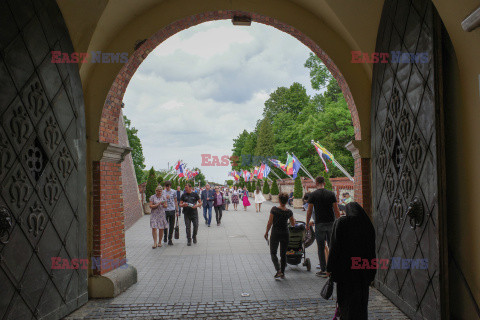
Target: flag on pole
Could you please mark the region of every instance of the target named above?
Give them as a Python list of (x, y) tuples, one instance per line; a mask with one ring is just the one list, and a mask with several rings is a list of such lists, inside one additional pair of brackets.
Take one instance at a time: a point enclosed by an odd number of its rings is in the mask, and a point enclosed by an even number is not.
[(236, 172), (234, 169), (234, 178), (237, 182), (238, 181), (240, 177), (239, 172)]
[(265, 162), (264, 167), (264, 172), (263, 174), (265, 178), (267, 178), (271, 170), (271, 169)]
[(300, 162), (296, 156), (292, 154), (292, 159), (293, 161), (292, 172), (293, 170), (292, 175), (293, 179), (295, 179), (296, 178), (299, 171), (301, 167), (301, 163)]
[(327, 166), (326, 161), (331, 161), (331, 159), (328, 155), (323, 152), (323, 148), (316, 144), (318, 143), (313, 143), (313, 144), (323, 163), (325, 168), (325, 171), (328, 172), (329, 170)]
[(254, 177), (257, 177), (258, 173), (258, 167), (254, 167)]
[(183, 165), (180, 160), (179, 160), (175, 168), (178, 176), (180, 177), (184, 177), (184, 170)]
[(250, 181), (254, 181), (254, 176), (253, 169), (250, 173)]
[(293, 157), (289, 154), (287, 152), (286, 168), (286, 172), (288, 175), (292, 175), (293, 173), (293, 165), (294, 161)]
[(264, 177), (264, 171), (265, 167), (264, 164), (262, 164), (259, 169), (258, 176), (257, 175), (258, 179), (263, 179)]
[(251, 173), (249, 171), (245, 170), (246, 174), (246, 178), (245, 181), (249, 181), (250, 177), (251, 177)]
[(286, 168), (285, 164), (281, 163), (279, 160), (275, 159), (269, 159), (270, 162), (276, 167), (282, 169), (285, 173), (286, 171), (285, 167)]

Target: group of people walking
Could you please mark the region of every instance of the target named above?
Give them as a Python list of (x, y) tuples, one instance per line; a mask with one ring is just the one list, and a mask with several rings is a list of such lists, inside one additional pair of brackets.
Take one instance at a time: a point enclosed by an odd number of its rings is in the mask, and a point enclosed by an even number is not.
[[(320, 176), (315, 179), (317, 189), (304, 198), (307, 203), (306, 226), (310, 226), (310, 221), (313, 216), (319, 261), (317, 276), (326, 278), (330, 277), (337, 285), (338, 312), (342, 320), (353, 319), (368, 319), (368, 308), (369, 286), (375, 277), (376, 269), (352, 269), (352, 257), (371, 260), (375, 258), (375, 232), (372, 224), (364, 209), (347, 194), (343, 194), (344, 198), (340, 207), (345, 213), (341, 215), (335, 194), (325, 188), (325, 179)], [(154, 243), (153, 248), (162, 247), (161, 238), (169, 245), (173, 245), (172, 236), (179, 217), (183, 211), (188, 246), (197, 243), (197, 236), (199, 220), (197, 208), (202, 207), (205, 224), (211, 227), (212, 211), (214, 209), (217, 226), (221, 225), (223, 210), (228, 210), (228, 205), (232, 202), (235, 212), (241, 198), (245, 211), (250, 204), (246, 188), (240, 189), (235, 186), (231, 189), (227, 187), (221, 188), (217, 186), (212, 191), (208, 183), (204, 190), (195, 190), (187, 183), (184, 191), (171, 189), (171, 181), (164, 182), (165, 188), (158, 186), (155, 194), (150, 197), (151, 216), (150, 221)], [(278, 195), (279, 205), (271, 208), (264, 237), (269, 241), (271, 258), (276, 271), (274, 279), (285, 279), (286, 253), (289, 241), (289, 232), (288, 225), (295, 226), (296, 222), (292, 210), (287, 208), (290, 196), (284, 192)], [(266, 200), (258, 187), (254, 194), (256, 207), (256, 211), (260, 212), (261, 204)], [(280, 261), (276, 254), (280, 248)]]
[[(163, 188), (161, 185), (156, 188), (155, 194), (149, 198), (151, 211), (150, 225), (154, 242), (152, 248), (162, 247), (162, 240), (169, 245), (173, 245), (173, 236), (176, 226), (178, 226), (178, 219), (183, 210), (187, 240), (187, 245), (191, 246), (192, 241), (197, 244), (198, 220), (198, 213), (197, 208), (202, 207), (205, 224), (210, 228), (212, 220), (212, 209), (215, 213), (216, 224), (220, 227), (224, 209), (228, 211), (229, 204), (232, 203), (236, 212), (241, 198), (245, 212), (250, 204), (248, 191), (246, 188), (240, 189), (236, 186), (232, 188), (215, 186), (213, 191), (208, 183), (204, 189), (194, 189), (190, 184), (186, 184), (184, 192), (178, 185), (177, 190), (171, 190), (171, 181), (166, 181)], [(261, 204), (266, 200), (258, 187), (255, 193), (255, 201), (257, 212), (260, 212)]]
[[(343, 320), (353, 319), (358, 320), (368, 319), (368, 308), (369, 286), (374, 279), (377, 269), (352, 269), (352, 258), (368, 259), (369, 262), (376, 257), (375, 250), (375, 233), (373, 225), (365, 210), (347, 194), (343, 194), (342, 208), (346, 213), (341, 215), (335, 194), (329, 190), (325, 189), (325, 179), (320, 176), (315, 179), (317, 189), (308, 195), (307, 200), (308, 205), (306, 220), (306, 226), (310, 226), (310, 219), (314, 216), (315, 236), (320, 264), (316, 267), (321, 270), (315, 275), (326, 278), (330, 277), (332, 281), (336, 283), (338, 308), (337, 315)], [(274, 279), (285, 279), (286, 252), (289, 241), (289, 235), (288, 224), (294, 227), (296, 223), (292, 211), (286, 207), (289, 200), (289, 195), (282, 192), (279, 196), (279, 204), (271, 209), (264, 237), (270, 241), (270, 254), (276, 271)], [(277, 253), (280, 246), (280, 262), (279, 264)], [(270, 240), (269, 234), (271, 229)]]

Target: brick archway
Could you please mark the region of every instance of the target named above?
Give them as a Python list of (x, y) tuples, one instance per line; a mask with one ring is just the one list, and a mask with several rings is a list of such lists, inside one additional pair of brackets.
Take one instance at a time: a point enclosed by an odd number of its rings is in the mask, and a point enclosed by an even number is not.
[[(150, 52), (168, 38), (181, 31), (205, 22), (231, 19), (235, 16), (248, 16), (255, 22), (271, 26), (296, 38), (306, 46), (320, 58), (336, 80), (341, 88), (352, 116), (356, 140), (361, 140), (362, 136), (358, 114), (352, 95), (345, 79), (336, 65), (320, 47), (312, 40), (294, 27), (267, 16), (249, 12), (230, 10), (223, 10), (198, 14), (176, 21), (157, 32), (140, 46), (131, 56), (128, 62), (123, 66), (112, 85), (106, 98), (101, 117), (99, 131), (99, 142), (109, 144), (113, 150), (119, 142), (118, 125), (122, 107), (122, 101), (127, 87), (135, 72)], [(120, 164), (101, 160), (94, 163), (93, 168), (93, 196), (94, 200), (93, 231), (93, 247), (92, 256), (106, 258), (125, 258), (124, 228), (121, 184), (121, 169)], [(370, 213), (370, 176), (370, 165), (369, 159), (363, 159), (354, 154), (355, 162), (355, 191), (356, 199)], [(96, 272), (103, 275), (110, 269), (101, 269)]]
[(350, 110), (355, 131), (355, 140), (361, 140), (361, 130), (357, 110), (351, 93), (349, 87), (339, 69), (323, 50), (313, 41), (298, 30), (273, 18), (258, 14), (241, 11), (224, 10), (199, 14), (179, 20), (167, 26), (156, 33), (141, 45), (132, 55), (129, 60), (122, 68), (110, 89), (105, 102), (100, 123), (99, 138), (100, 143), (101, 142), (118, 144), (118, 122), (123, 98), (127, 87), (135, 72), (143, 61), (154, 49), (168, 38), (181, 31), (205, 22), (230, 19), (236, 16), (247, 16), (251, 18), (253, 22), (256, 22), (271, 26), (296, 38), (306, 46), (320, 58), (338, 83), (341, 88)]

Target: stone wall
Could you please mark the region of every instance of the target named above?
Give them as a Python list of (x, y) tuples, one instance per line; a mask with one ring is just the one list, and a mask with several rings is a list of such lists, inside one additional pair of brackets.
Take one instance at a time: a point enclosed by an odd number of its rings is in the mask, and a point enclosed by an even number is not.
[[(123, 205), (125, 217), (125, 228), (127, 229), (143, 216), (143, 208), (141, 202), (141, 196), (139, 192), (131, 153), (129, 153), (121, 164), (122, 183)], [(127, 134), (123, 118), (123, 114), (121, 114), (119, 118), (119, 144), (123, 146), (129, 146)]]
[[(339, 178), (331, 178), (330, 181), (332, 184), (332, 188), (336, 195), (339, 200), (343, 192), (348, 192), (355, 201), (354, 194), (355, 194), (354, 189), (354, 182), (350, 181), (347, 177), (341, 177)], [(294, 191), (294, 180), (290, 179), (286, 180), (276, 180), (279, 187), (279, 192), (285, 192), (288, 194)], [(315, 191), (316, 189), (315, 182), (311, 179), (307, 179), (303, 176), (302, 179), (303, 193)]]

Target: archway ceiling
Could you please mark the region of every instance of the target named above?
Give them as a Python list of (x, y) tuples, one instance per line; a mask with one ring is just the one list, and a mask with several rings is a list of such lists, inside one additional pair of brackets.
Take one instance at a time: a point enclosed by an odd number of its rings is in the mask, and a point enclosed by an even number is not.
[[(285, 2), (284, 7), (292, 6), (310, 16), (319, 19), (347, 43), (352, 50), (360, 50), (371, 53), (374, 49), (377, 30), (384, 0), (378, 0), (360, 1), (364, 4), (360, 6), (353, 6), (351, 0), (277, 0), (273, 1), (257, 0), (252, 1), (238, 0), (234, 1), (201, 0), (204, 11), (218, 10), (222, 5), (224, 9), (251, 11), (277, 18), (278, 6), (272, 6), (275, 2)], [(96, 1), (67, 1), (57, 0), (71, 34), (72, 41), (76, 50), (80, 52), (88, 52), (98, 50), (107, 50), (111, 42), (115, 39), (139, 18), (166, 5), (171, 1), (161, 0), (120, 0), (110, 1), (106, 0)], [(149, 38), (160, 27), (144, 26), (144, 28), (136, 28), (138, 33), (138, 39)], [(82, 78), (88, 76), (90, 67), (84, 64), (81, 69)], [(371, 66), (365, 65), (366, 72), (371, 76)], [(189, 8), (182, 4), (185, 13), (189, 14)], [(129, 52), (133, 52), (133, 43), (128, 45)], [(192, 8), (196, 14), (200, 8)], [(294, 26), (301, 31), (300, 26)], [(179, 3), (183, 1), (173, 1)]]

